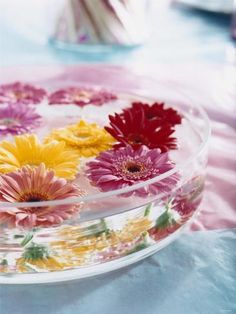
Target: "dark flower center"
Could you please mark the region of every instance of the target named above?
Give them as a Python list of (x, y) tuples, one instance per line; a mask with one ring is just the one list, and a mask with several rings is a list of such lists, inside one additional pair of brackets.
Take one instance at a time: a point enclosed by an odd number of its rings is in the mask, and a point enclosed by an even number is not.
[(155, 170), (152, 165), (153, 164), (148, 161), (144, 160), (144, 158), (137, 158), (133, 157), (127, 158), (127, 156), (125, 160), (121, 160), (119, 161), (117, 160), (114, 166), (115, 167), (115, 171), (114, 173), (117, 177), (121, 178), (126, 181), (134, 181), (145, 180), (152, 177)]
[(26, 193), (22, 195), (21, 195), (20, 199), (17, 201), (22, 202), (36, 202), (45, 201), (49, 200), (48, 196), (45, 194), (39, 192), (33, 191), (31, 192)]
[(134, 145), (145, 144), (146, 140), (142, 135), (138, 134), (130, 134), (128, 137), (128, 143), (132, 145), (132, 144)]
[(139, 165), (133, 164), (135, 165), (131, 165), (127, 167), (127, 170), (132, 173), (140, 172), (141, 168)]
[(143, 175), (145, 172), (145, 166), (142, 162), (134, 160), (131, 160), (124, 162), (122, 168), (122, 172), (121, 172), (125, 180), (126, 179), (135, 180), (139, 180)]
[(26, 201), (31, 202), (38, 202), (43, 200), (38, 197), (33, 197), (31, 198), (30, 198)]
[(149, 113), (146, 113), (146, 117), (148, 120), (152, 120), (157, 117), (151, 112), (147, 112)]

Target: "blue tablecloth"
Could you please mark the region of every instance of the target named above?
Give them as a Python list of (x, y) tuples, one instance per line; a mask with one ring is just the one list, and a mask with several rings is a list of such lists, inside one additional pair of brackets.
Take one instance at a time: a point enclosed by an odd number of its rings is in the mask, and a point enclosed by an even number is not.
[(101, 313), (124, 314), (155, 314), (159, 313), (166, 314), (236, 314), (236, 252), (235, 247), (236, 229), (229, 230), (197, 232), (182, 236), (179, 240), (167, 247), (157, 254), (128, 268), (87, 280), (54, 285), (34, 286), (0, 286), (0, 314), (39, 314), (43, 313), (52, 314), (96, 314)]
[[(177, 241), (157, 254), (135, 265), (113, 273), (82, 281), (46, 286), (0, 286), (0, 314), (34, 314), (41, 313), (54, 314), (101, 313), (124, 314), (128, 313), (165, 314), (232, 314), (236, 313), (236, 252), (235, 247), (236, 229), (214, 231), (203, 231), (184, 235)], [(25, 10), (24, 4), (27, 0), (0, 0), (0, 66), (59, 63), (66, 64), (85, 62), (108, 62), (136, 66), (140, 66), (146, 63), (152, 64), (159, 63), (213, 62), (220, 63), (235, 62), (233, 46), (229, 34), (230, 20), (229, 16), (213, 14), (174, 7), (170, 10), (164, 5), (159, 7), (158, 1), (153, 1), (157, 9), (152, 11), (151, 17), (152, 23), (152, 34), (147, 44), (137, 49), (124, 52), (119, 51), (105, 54), (89, 54), (60, 51), (46, 43), (45, 31), (44, 27), (27, 32), (24, 28), (23, 11), (27, 21), (40, 18), (41, 11)], [(22, 2), (22, 8), (19, 19), (15, 19), (17, 8), (8, 9), (15, 2)], [(37, 1), (27, 1), (33, 6)]]

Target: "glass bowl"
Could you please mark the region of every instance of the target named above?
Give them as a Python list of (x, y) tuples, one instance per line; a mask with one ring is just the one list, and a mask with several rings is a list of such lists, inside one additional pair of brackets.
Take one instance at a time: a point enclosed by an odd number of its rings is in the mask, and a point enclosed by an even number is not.
[[(153, 79), (119, 67), (97, 65), (81, 67), (47, 68), (5, 69), (3, 85), (17, 89), (4, 94), (0, 87), (1, 114), (6, 116), (1, 116), (0, 171), (2, 172), (0, 190), (1, 197), (0, 210), (0, 283), (17, 284), (57, 282), (88, 277), (111, 271), (123, 267), (140, 260), (156, 252), (177, 238), (195, 217), (203, 195), (207, 157), (207, 146), (210, 130), (208, 118), (203, 109), (184, 93), (180, 87), (174, 88), (164, 81)], [(175, 109), (181, 117), (181, 124), (175, 126), (173, 135), (177, 140), (177, 149), (170, 149), (168, 153), (162, 152), (162, 156), (167, 155), (173, 165), (157, 175), (151, 175), (142, 181), (133, 180), (131, 185), (116, 186), (105, 190), (89, 181), (90, 176), (86, 176), (91, 161), (108, 148), (103, 149), (91, 155), (86, 153), (80, 159), (80, 169), (73, 181), (66, 171), (68, 164), (63, 164), (59, 171), (55, 165), (61, 157), (59, 148), (57, 155), (48, 167), (52, 148), (43, 150), (42, 146), (48, 144), (48, 135), (55, 129), (61, 129), (82, 120), (90, 124), (95, 123), (101, 128), (105, 125), (109, 125), (109, 115), (122, 112), (123, 108), (129, 108), (133, 102), (149, 103), (165, 103), (165, 107)], [(8, 133), (13, 123), (5, 109), (8, 105), (13, 113), (16, 108), (27, 107), (27, 113), (33, 111), (40, 120), (28, 129), (26, 120), (22, 127)], [(41, 90), (46, 90), (48, 95), (62, 89), (58, 94), (64, 97), (63, 90), (72, 86), (82, 89), (78, 104), (58, 104), (60, 99), (49, 105), (47, 96)], [(25, 96), (30, 88), (19, 92), (19, 86), (25, 82), (37, 87), (28, 98)], [(32, 145), (40, 145), (42, 151), (36, 150), (30, 155), (24, 136), (29, 137)], [(34, 195), (29, 195), (27, 179), (22, 180), (19, 176), (27, 176), (30, 170)], [(107, 93), (100, 103), (96, 102), (101, 95), (91, 98), (93, 93), (101, 93)], [(46, 138), (45, 144), (37, 144), (34, 135), (24, 135), (33, 132), (41, 142)], [(57, 198), (51, 199), (43, 198), (47, 193), (56, 194)], [(21, 152), (15, 153), (13, 146), (21, 145)], [(77, 194), (73, 191), (67, 194), (72, 185), (77, 188)], [(90, 135), (84, 134), (79, 136), (85, 141)], [(22, 155), (27, 156), (27, 162), (21, 162)], [(27, 197), (17, 195), (27, 190)], [(62, 193), (62, 185), (66, 185), (67, 192)], [(19, 104), (19, 99), (25, 98), (25, 104)], [(135, 119), (137, 126), (144, 122)], [(18, 158), (18, 164), (14, 161), (12, 155)], [(132, 172), (138, 171), (132, 163)], [(10, 85), (14, 80), (21, 83)], [(53, 138), (53, 143), (62, 144)], [(53, 180), (54, 190), (50, 187)], [(46, 159), (45, 166), (41, 164)], [(22, 165), (29, 165), (22, 169)]]

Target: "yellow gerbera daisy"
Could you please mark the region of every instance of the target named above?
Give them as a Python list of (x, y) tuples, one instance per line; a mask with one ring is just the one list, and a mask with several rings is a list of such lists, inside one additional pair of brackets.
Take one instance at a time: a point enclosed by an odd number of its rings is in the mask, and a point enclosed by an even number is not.
[(99, 153), (108, 149), (114, 144), (115, 140), (105, 129), (100, 127), (95, 123), (90, 124), (86, 122), (82, 120), (78, 123), (61, 129), (57, 129), (53, 130), (51, 134), (45, 139), (48, 144), (51, 140), (55, 140), (65, 142), (67, 147), (73, 149), (77, 152), (79, 156), (84, 157), (90, 157), (98, 155)]
[(0, 144), (0, 173), (7, 173), (15, 171), (21, 168), (26, 165), (33, 166), (37, 166), (44, 162), (46, 168), (54, 171), (56, 176), (65, 178), (70, 179), (74, 179), (77, 172), (77, 168), (79, 163), (79, 159), (77, 155), (74, 151), (65, 148), (65, 143), (62, 142), (52, 141), (46, 144), (41, 144), (38, 140), (37, 136), (33, 134), (28, 134), (13, 137), (15, 142), (3, 141)]

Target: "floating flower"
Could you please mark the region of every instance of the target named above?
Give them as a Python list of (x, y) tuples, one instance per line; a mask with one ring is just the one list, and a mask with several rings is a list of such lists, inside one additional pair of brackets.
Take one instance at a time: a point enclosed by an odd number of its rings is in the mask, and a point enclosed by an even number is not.
[(117, 96), (111, 93), (104, 90), (96, 90), (89, 88), (73, 87), (70, 87), (62, 89), (56, 91), (50, 95), (49, 100), (49, 104), (73, 104), (77, 105), (81, 107), (85, 106), (89, 104), (97, 105), (99, 106), (112, 100), (118, 99), (117, 98)]
[[(142, 146), (138, 149), (135, 150), (130, 146), (122, 148), (109, 150), (100, 154), (95, 160), (88, 163), (88, 167), (87, 174), (92, 184), (98, 187), (104, 192), (127, 187), (137, 183), (143, 182), (166, 172), (173, 168), (173, 164), (170, 162), (166, 153), (161, 154), (159, 149), (154, 149), (150, 150), (146, 146)], [(172, 175), (162, 180), (126, 194), (128, 195), (132, 194), (143, 197), (160, 193), (168, 193), (175, 185), (178, 179), (178, 175)]]
[(33, 243), (28, 247), (26, 249), (21, 258), (17, 259), (16, 264), (17, 269), (19, 272), (23, 272), (42, 271), (42, 270), (51, 271), (62, 270), (67, 268), (71, 266), (71, 264), (66, 261), (64, 261), (61, 257), (55, 256), (50, 256), (49, 252), (48, 252), (47, 248), (42, 245), (41, 245)]
[(5, 107), (0, 107), (0, 135), (4, 135), (11, 134), (15, 135), (30, 132), (35, 128), (39, 126), (40, 122), (40, 115), (37, 114), (34, 109), (27, 106), (27, 107), (21, 104), (16, 105), (10, 104)]
[(26, 165), (33, 166), (37, 166), (44, 162), (46, 168), (50, 169), (54, 171), (56, 176), (65, 178), (70, 179), (74, 179), (77, 172), (78, 165), (79, 161), (78, 157), (76, 153), (65, 148), (65, 143), (61, 142), (53, 141), (49, 143), (45, 144), (41, 144), (38, 140), (37, 136), (33, 134), (21, 135), (14, 137), (15, 142), (4, 141), (0, 142), (0, 173), (7, 173), (15, 171), (21, 168)]
[(150, 105), (149, 104), (145, 104), (141, 102), (134, 102), (133, 104), (132, 102), (132, 107), (124, 110), (124, 112), (130, 112), (131, 115), (136, 115), (138, 111), (143, 111), (146, 119), (149, 120), (156, 120), (157, 123), (158, 121), (158, 126), (168, 126), (173, 127), (176, 125), (181, 124), (182, 117), (181, 116), (177, 111), (172, 108), (164, 108), (165, 104), (163, 103), (158, 103), (156, 102)]
[(121, 114), (117, 114), (117, 113), (113, 116), (109, 116), (110, 123), (110, 127), (104, 127), (119, 143), (116, 147), (118, 147), (130, 145), (135, 148), (145, 145), (150, 148), (159, 148), (163, 152), (176, 148), (176, 138), (171, 136), (175, 131), (168, 125), (160, 126), (160, 123), (158, 119), (147, 119), (145, 115), (145, 111), (141, 106), (139, 110), (133, 110), (125, 109)]
[[(28, 166), (24, 167), (17, 172), (13, 172), (0, 177), (0, 201), (13, 203), (16, 202), (37, 202), (44, 201), (65, 200), (74, 197), (80, 197), (84, 194), (79, 188), (63, 179), (55, 177), (53, 171), (46, 170), (45, 165), (41, 164), (38, 168), (32, 168)], [(82, 204), (68, 204), (55, 206), (29, 207), (18, 208), (14, 207), (0, 211), (0, 224), (6, 224), (10, 227), (20, 227), (28, 229), (36, 227), (49, 227), (61, 224), (65, 220), (70, 218), (79, 212)]]
[(32, 104), (37, 104), (41, 102), (45, 97), (46, 96), (46, 92), (44, 89), (35, 87), (33, 85), (20, 83), (21, 82), (16, 82), (14, 83), (0, 85), (0, 103), (11, 103)]
[(46, 138), (46, 142), (50, 142), (51, 140), (55, 140), (64, 142), (68, 148), (73, 149), (79, 156), (84, 157), (89, 157), (98, 155), (101, 152), (110, 148), (114, 144), (114, 140), (110, 134), (96, 124), (94, 123), (90, 124), (85, 122), (82, 119), (79, 123), (69, 126), (65, 128), (55, 130)]

